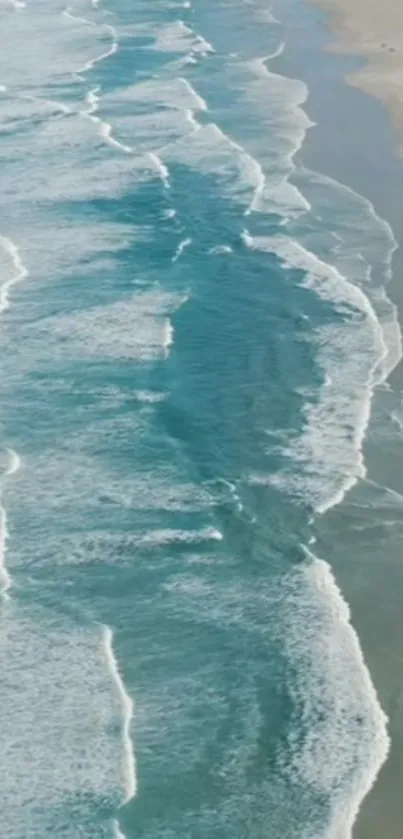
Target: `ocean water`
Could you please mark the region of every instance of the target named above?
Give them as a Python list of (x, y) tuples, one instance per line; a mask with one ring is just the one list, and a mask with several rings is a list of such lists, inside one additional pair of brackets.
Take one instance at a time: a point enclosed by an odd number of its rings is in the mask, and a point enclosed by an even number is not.
[(309, 93), (304, 82), (276, 74), (276, 62), (287, 49), (287, 31), (260, 0), (152, 0), (64, 3), (1, 2), (0, 111), (1, 298), (0, 361), (1, 607), (0, 617), (1, 699), (0, 780), (7, 837), (190, 839), (349, 839), (357, 813), (389, 751), (387, 725), (344, 600), (325, 556), (315, 555), (315, 522), (366, 475), (362, 447), (369, 421), (372, 396), (402, 356), (396, 312), (386, 293), (396, 243), (392, 230), (370, 203), (347, 186), (303, 167), (295, 158), (312, 124), (303, 109)]

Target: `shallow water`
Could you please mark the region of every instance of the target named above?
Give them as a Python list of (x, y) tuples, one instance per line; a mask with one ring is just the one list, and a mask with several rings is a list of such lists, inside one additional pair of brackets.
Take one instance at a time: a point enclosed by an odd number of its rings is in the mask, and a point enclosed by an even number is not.
[(0, 7), (5, 44), (0, 63), (2, 250), (1, 404), (3, 537), (1, 644), (4, 718), (1, 755), (3, 802), (10, 839), (32, 836), (95, 837), (247, 837), (348, 839), (359, 807), (388, 752), (386, 724), (345, 603), (325, 559), (315, 556), (314, 527), (319, 515), (336, 504), (366, 471), (362, 451), (374, 388), (383, 381), (402, 354), (396, 312), (385, 293), (396, 243), (391, 229), (365, 197), (293, 161), (311, 124), (303, 109), (308, 93), (305, 83), (275, 73), (275, 61), (287, 48), (287, 30), (259, 4), (236, 0), (108, 4), (104, 6), (89, 3)]

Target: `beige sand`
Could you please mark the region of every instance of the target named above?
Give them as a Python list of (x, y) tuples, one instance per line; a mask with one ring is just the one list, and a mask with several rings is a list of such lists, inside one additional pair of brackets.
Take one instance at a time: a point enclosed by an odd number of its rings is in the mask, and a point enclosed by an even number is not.
[(348, 77), (349, 83), (382, 100), (388, 108), (399, 139), (399, 152), (403, 157), (403, 0), (311, 0), (330, 13), (331, 29), (339, 36), (330, 49), (363, 55), (367, 60), (360, 70)]
[[(403, 839), (403, 687), (402, 682), (403, 666), (400, 593), (402, 589), (401, 536), (403, 532), (400, 528), (397, 533), (397, 545), (375, 545), (370, 576), (376, 563), (382, 560), (382, 573), (385, 579), (384, 590), (380, 580), (368, 606), (370, 591), (363, 584), (366, 578), (364, 568), (355, 597), (351, 595), (351, 564), (346, 571), (346, 577), (342, 589), (349, 592), (354, 624), (361, 640), (365, 658), (375, 683), (382, 706), (388, 715), (392, 745), (391, 752), (371, 792), (363, 803), (353, 831), (354, 839)], [(328, 13), (329, 27), (335, 36), (331, 43), (330, 50), (358, 55), (364, 58), (361, 69), (348, 77), (348, 82), (381, 100), (388, 108), (396, 133), (396, 143), (399, 154), (403, 157), (403, 0), (309, 0)], [(381, 611), (376, 604), (379, 596), (386, 607)], [(395, 608), (393, 591), (397, 593)]]

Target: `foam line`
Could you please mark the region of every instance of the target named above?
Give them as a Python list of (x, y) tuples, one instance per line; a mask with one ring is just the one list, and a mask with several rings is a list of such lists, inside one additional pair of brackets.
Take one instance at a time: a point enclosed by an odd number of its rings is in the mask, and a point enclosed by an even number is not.
[(131, 154), (133, 151), (132, 147), (121, 143), (112, 137), (112, 127), (109, 123), (99, 120), (100, 128), (100, 133), (103, 138), (107, 144), (122, 151), (127, 154)]
[(9, 591), (11, 584), (10, 576), (5, 565), (6, 543), (8, 535), (7, 526), (7, 517), (4, 509), (0, 504), (0, 595), (5, 599), (9, 599), (8, 591)]
[(113, 635), (112, 630), (107, 626), (103, 626), (103, 639), (108, 669), (120, 700), (122, 708), (122, 727), (121, 731), (123, 752), (124, 798), (121, 804), (125, 804), (133, 798), (136, 794), (137, 789), (136, 768), (133, 746), (130, 734), (131, 725), (133, 717), (133, 703), (125, 688), (114, 653), (113, 646)]
[[(1, 287), (0, 296), (0, 313), (6, 311), (10, 305), (10, 289), (17, 283), (22, 280), (27, 276), (28, 272), (22, 261), (18, 248), (11, 240), (5, 237), (0, 237), (0, 247), (6, 255), (6, 260), (11, 263), (12, 272), (10, 279), (6, 280)], [(5, 565), (6, 543), (8, 534), (7, 529), (7, 517), (4, 508), (0, 504), (0, 593), (4, 598), (8, 598), (8, 591), (11, 585), (11, 580)], [(9, 463), (4, 475), (6, 477), (14, 474), (18, 471), (20, 464), (20, 459), (17, 453), (8, 448)]]
[[(86, 101), (90, 107), (84, 112), (86, 116), (90, 117), (98, 110), (98, 106), (99, 98), (98, 93), (100, 89), (99, 84), (91, 89), (88, 93), (86, 97)], [(99, 121), (99, 119), (96, 120)]]
[(61, 13), (66, 17), (72, 21), (77, 22), (95, 29), (100, 29), (110, 34), (112, 41), (111, 46), (104, 52), (93, 59), (89, 59), (83, 66), (76, 71), (76, 74), (84, 73), (92, 69), (96, 64), (117, 52), (118, 48), (118, 37), (116, 28), (109, 24), (104, 24), (100, 25), (90, 20), (78, 16), (73, 13), (71, 5)]
[(190, 238), (186, 238), (180, 242), (174, 255), (172, 258), (172, 263), (175, 263), (180, 257), (186, 248), (192, 243), (192, 239)]
[[(294, 186), (290, 184), (290, 176), (295, 169), (294, 158), (302, 146), (308, 129), (316, 124), (309, 119), (302, 107), (307, 100), (309, 93), (307, 85), (301, 81), (284, 77), (269, 70), (266, 64), (282, 53), (285, 46), (282, 42), (272, 54), (248, 61), (248, 68), (260, 79), (267, 80), (274, 89), (287, 82), (292, 86), (292, 101), (286, 102), (287, 110), (299, 119), (300, 124), (295, 132), (293, 148), (283, 155), (282, 168), (286, 165), (289, 170), (282, 179), (282, 183), (297, 196), (299, 205), (298, 214), (302, 211), (310, 211), (311, 207), (304, 194)], [(246, 214), (247, 216), (252, 209), (259, 210), (258, 200), (263, 192), (265, 183)], [(288, 217), (286, 216), (282, 223), (287, 223)]]
[(190, 124), (195, 132), (200, 129), (200, 125), (195, 116), (194, 110), (206, 112), (208, 109), (207, 103), (194, 88), (185, 77), (179, 77), (178, 81), (183, 85), (194, 100), (194, 109), (186, 108), (184, 112), (187, 120)]
[[(322, 261), (297, 242), (285, 236), (259, 237), (252, 237), (245, 230), (242, 237), (247, 247), (275, 254), (286, 267), (302, 269), (306, 275), (305, 286), (314, 289), (321, 299), (329, 300), (337, 305), (347, 302), (366, 315), (377, 349), (377, 356), (368, 371), (367, 379), (362, 384), (363, 397), (359, 413), (355, 418), (354, 447), (355, 459), (354, 468), (346, 475), (338, 488), (324, 499), (319, 500), (314, 492), (314, 507), (317, 514), (321, 515), (341, 502), (346, 494), (358, 481), (366, 476), (363, 446), (370, 418), (371, 406), (375, 388), (388, 375), (383, 363), (389, 354), (381, 324), (377, 317), (369, 299), (360, 287), (351, 282), (334, 267)], [(321, 420), (320, 410), (316, 412), (313, 407), (307, 415), (308, 422), (306, 430), (299, 440), (299, 445), (306, 446), (306, 450), (315, 454), (314, 431)], [(332, 376), (328, 376), (323, 388), (323, 399), (321, 405), (331, 405), (337, 383), (333, 386)], [(297, 446), (292, 454), (300, 459)]]
[(208, 255), (216, 255), (227, 254), (232, 252), (232, 247), (228, 245), (217, 245), (208, 250)]
[(10, 476), (16, 473), (19, 469), (21, 464), (21, 460), (18, 454), (12, 449), (8, 449), (9, 459), (9, 465), (5, 473), (6, 476)]
[(208, 526), (197, 530), (165, 529), (150, 531), (139, 537), (136, 543), (139, 547), (159, 547), (175, 543), (191, 544), (195, 544), (206, 541), (222, 541), (224, 537), (222, 533), (216, 527)]
[(195, 110), (207, 111), (208, 109), (206, 101), (202, 98), (188, 81), (185, 77), (179, 77), (178, 81), (182, 83), (186, 88), (189, 93), (196, 99), (195, 105)]
[(185, 115), (187, 120), (191, 125), (195, 132), (199, 131), (201, 126), (200, 125), (197, 121), (192, 110), (190, 109), (186, 109), (185, 111)]
[(240, 496), (237, 490), (237, 487), (235, 483), (224, 478), (218, 478), (217, 482), (222, 484), (228, 488), (231, 497), (233, 501), (238, 512), (242, 512), (244, 509)]
[(99, 85), (92, 88), (88, 93), (85, 100), (89, 107), (79, 112), (94, 123), (98, 124), (100, 128), (100, 135), (105, 141), (109, 145), (120, 150), (127, 154), (131, 154), (133, 151), (132, 147), (121, 143), (112, 137), (112, 126), (108, 123), (96, 115), (98, 108), (99, 98), (98, 93), (100, 89)]
[(64, 114), (69, 115), (73, 113), (73, 110), (68, 107), (63, 103), (49, 99), (44, 98), (30, 95), (29, 94), (25, 94), (20, 97), (26, 101), (43, 103), (52, 107), (56, 108)]
[(0, 248), (4, 251), (14, 270), (11, 278), (2, 284), (0, 292), (0, 313), (1, 313), (8, 309), (10, 304), (10, 299), (9, 295), (11, 287), (24, 279), (29, 274), (23, 263), (16, 245), (9, 238), (0, 236)]
[[(112, 43), (108, 50), (93, 59), (88, 60), (82, 67), (77, 70), (78, 73), (84, 73), (90, 70), (98, 63), (116, 53), (118, 49), (118, 41), (116, 28), (108, 24), (104, 24), (102, 27), (104, 31), (108, 31), (112, 39)], [(95, 24), (91, 24), (91, 25), (95, 26)]]
[(75, 22), (83, 23), (83, 24), (91, 26), (95, 26), (95, 24), (91, 21), (87, 19), (78, 16), (73, 13), (72, 8), (71, 6), (70, 6), (63, 10), (62, 15)]
[(155, 152), (149, 152), (148, 155), (161, 179), (165, 188), (169, 190), (170, 186), (169, 171), (167, 167)]
[[(330, 839), (352, 839), (353, 828), (362, 802), (372, 787), (380, 770), (388, 755), (390, 744), (387, 728), (387, 717), (382, 709), (365, 660), (357, 633), (351, 622), (350, 610), (335, 580), (330, 565), (303, 546), (310, 563), (306, 571), (309, 581), (309, 589), (316, 594), (313, 616), (318, 617), (322, 610), (324, 621), (318, 647), (308, 645), (305, 651), (301, 653), (302, 681), (310, 671), (310, 658), (314, 667), (321, 658), (329, 673), (331, 687), (332, 679), (340, 677), (347, 681), (352, 661), (352, 666), (346, 714), (365, 714), (369, 728), (366, 733), (364, 727), (359, 736), (359, 748), (365, 764), (361, 767), (363, 771), (351, 777), (350, 794), (347, 801), (336, 800), (333, 814), (325, 834)], [(334, 779), (339, 782), (340, 768), (337, 759), (337, 744), (328, 739), (324, 746), (325, 758), (334, 759), (334, 766), (323, 772), (320, 761), (315, 761), (315, 743), (311, 741), (310, 748), (308, 739), (308, 749), (304, 748), (292, 771), (298, 771), (300, 760), (305, 774), (304, 757), (309, 757), (309, 750), (314, 761), (308, 766), (313, 784), (317, 778), (326, 791)], [(332, 712), (330, 716), (331, 725), (334, 726), (334, 718), (343, 728), (343, 704), (339, 707), (334, 704), (333, 697), (326, 694), (326, 688), (320, 680), (313, 702), (317, 702), (322, 710), (329, 706)], [(323, 758), (323, 750), (319, 742), (320, 753)], [(357, 703), (357, 709), (353, 705), (354, 699)], [(299, 644), (294, 648), (300, 652)]]
[(397, 502), (398, 506), (403, 505), (403, 495), (397, 491), (390, 487), (384, 484), (380, 484), (375, 481), (370, 479), (366, 476), (365, 482), (367, 485), (372, 486), (380, 490)]
[(215, 53), (215, 50), (211, 43), (207, 41), (201, 36), (194, 32), (183, 20), (179, 20), (178, 25), (183, 31), (190, 35), (194, 36), (196, 42), (198, 46), (197, 52), (203, 56)]
[(164, 325), (163, 344), (164, 358), (166, 359), (168, 358), (170, 349), (173, 343), (174, 333), (174, 329), (172, 324), (169, 318), (167, 318)]
[(239, 144), (227, 135), (214, 123), (211, 126), (214, 131), (221, 137), (249, 163), (253, 172), (254, 172), (256, 184), (251, 202), (245, 212), (246, 217), (259, 207), (259, 201), (264, 189), (266, 181), (263, 169), (261, 165), (253, 156), (248, 153), (244, 147)]
[(118, 821), (114, 819), (112, 823), (113, 839), (126, 839), (125, 835), (121, 832)]
[(274, 52), (267, 56), (264, 60), (265, 61), (270, 61), (280, 56), (284, 51), (285, 47), (285, 43), (286, 42), (282, 41), (275, 50)]
[[(0, 595), (5, 599), (9, 599), (8, 592), (11, 586), (11, 579), (5, 564), (6, 548), (6, 544), (8, 536), (7, 523), (7, 518), (5, 510), (0, 503)], [(4, 477), (10, 476), (16, 473), (20, 466), (20, 459), (17, 453), (13, 449), (8, 449), (9, 463), (4, 473)]]

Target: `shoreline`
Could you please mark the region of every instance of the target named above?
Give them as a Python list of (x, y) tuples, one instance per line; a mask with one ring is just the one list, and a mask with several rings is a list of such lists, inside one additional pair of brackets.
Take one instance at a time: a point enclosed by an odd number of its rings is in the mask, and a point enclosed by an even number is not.
[(364, 61), (359, 68), (346, 75), (346, 81), (351, 85), (380, 100), (387, 108), (397, 136), (397, 153), (403, 157), (403, 21), (398, 2), (394, 0), (386, 0), (382, 5), (381, 15), (376, 0), (354, 0), (353, 4), (346, 0), (309, 0), (325, 12), (329, 19), (328, 26), (333, 38), (328, 47), (330, 51), (364, 57)]
[[(363, 455), (367, 474), (346, 495), (342, 502), (316, 521), (317, 554), (329, 562), (336, 580), (350, 607), (352, 624), (358, 635), (366, 663), (382, 707), (389, 720), (390, 751), (371, 788), (361, 803), (351, 836), (342, 839), (401, 839), (403, 832), (403, 804), (400, 791), (403, 780), (403, 680), (399, 675), (403, 657), (399, 649), (399, 638), (402, 625), (398, 594), (403, 588), (403, 565), (401, 561), (401, 536), (403, 532), (403, 421), (398, 429), (392, 421), (396, 408), (403, 404), (403, 365), (399, 362), (388, 376), (386, 386), (375, 387), (369, 424), (363, 446)], [(375, 44), (364, 52), (363, 41), (344, 38), (342, 44), (334, 45), (334, 32), (345, 33), (342, 12), (347, 0), (301, 0), (296, 4), (287, 2), (282, 19), (290, 29), (291, 41), (279, 72), (305, 80), (309, 89), (309, 100), (304, 108), (315, 125), (306, 136), (299, 158), (303, 166), (331, 177), (370, 200), (378, 214), (390, 224), (400, 247), (403, 241), (400, 186), (403, 176), (403, 162), (396, 152), (399, 140), (403, 138), (403, 61), (401, 70), (400, 137), (382, 76), (376, 91), (367, 80), (373, 78), (376, 52), (382, 49)], [(403, 253), (398, 250), (393, 254), (392, 277), (387, 287), (388, 298), (396, 305), (401, 333), (403, 321), (403, 289), (398, 281), (403, 271)], [(394, 52), (385, 57), (388, 70), (397, 59)], [(359, 9), (363, 0), (355, 0)], [(363, 64), (363, 55), (370, 59)], [(331, 25), (328, 15), (333, 12)]]

